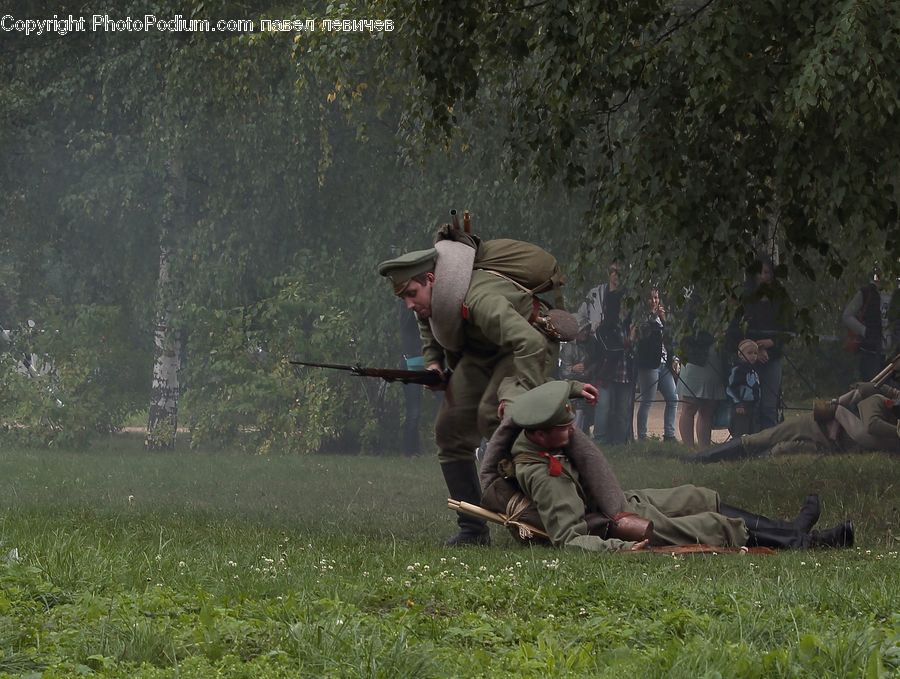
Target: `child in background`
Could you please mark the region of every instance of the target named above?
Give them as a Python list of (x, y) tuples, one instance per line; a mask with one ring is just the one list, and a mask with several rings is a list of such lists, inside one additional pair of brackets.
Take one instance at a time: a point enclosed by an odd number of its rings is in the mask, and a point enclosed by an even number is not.
[(726, 393), (732, 403), (732, 412), (730, 432), (735, 437), (755, 432), (754, 418), (760, 397), (759, 379), (754, 367), (758, 358), (759, 350), (758, 345), (753, 340), (745, 339), (738, 344), (738, 363), (733, 368), (729, 377)]

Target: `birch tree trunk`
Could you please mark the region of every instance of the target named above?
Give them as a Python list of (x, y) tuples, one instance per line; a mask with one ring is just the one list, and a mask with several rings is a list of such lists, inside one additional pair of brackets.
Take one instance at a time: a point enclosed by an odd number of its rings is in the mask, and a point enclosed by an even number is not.
[(186, 186), (181, 163), (175, 151), (167, 163), (167, 181), (171, 204), (160, 232), (160, 252), (156, 315), (157, 322), (154, 334), (154, 362), (147, 432), (145, 447), (150, 450), (172, 450), (175, 446), (178, 418), (179, 374), (180, 364), (180, 336), (172, 325), (172, 311), (177, 295), (171, 273), (172, 237), (184, 226), (186, 211)]
[(154, 334), (154, 362), (147, 432), (145, 447), (151, 450), (169, 450), (174, 449), (176, 439), (179, 389), (178, 374), (180, 367), (180, 351), (178, 335), (171, 326), (171, 316), (168, 304), (172, 297), (171, 291), (172, 285), (170, 273), (170, 248), (161, 245), (158, 288), (159, 296), (157, 322)]

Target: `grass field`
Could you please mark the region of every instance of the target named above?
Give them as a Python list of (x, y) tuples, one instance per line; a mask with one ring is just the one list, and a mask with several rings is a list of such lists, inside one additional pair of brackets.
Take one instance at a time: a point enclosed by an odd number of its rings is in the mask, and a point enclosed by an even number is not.
[(233, 677), (492, 677), (503, 676), (778, 677), (872, 677), (900, 675), (900, 458), (877, 454), (837, 457), (804, 456), (698, 468), (678, 462), (671, 446), (652, 444), (609, 451), (624, 487), (650, 487), (692, 482), (717, 488), (729, 503), (772, 514), (793, 516), (807, 491), (818, 490), (824, 502), (823, 526), (853, 516), (859, 542), (853, 550), (782, 553), (772, 557), (724, 556), (599, 555), (519, 546), (500, 528), (494, 528), (494, 547), (451, 550), (438, 546), (454, 529), (436, 460), (348, 456), (260, 457), (224, 452), (143, 453), (137, 436), (117, 435), (84, 452), (0, 451), (0, 676)]

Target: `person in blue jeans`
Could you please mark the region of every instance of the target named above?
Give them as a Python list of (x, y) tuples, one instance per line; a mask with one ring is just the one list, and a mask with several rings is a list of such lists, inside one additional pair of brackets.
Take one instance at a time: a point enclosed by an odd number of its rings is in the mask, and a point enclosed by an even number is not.
[(658, 288), (652, 288), (647, 297), (648, 310), (643, 322), (635, 326), (635, 338), (637, 373), (637, 380), (640, 393), (640, 405), (637, 415), (637, 431), (638, 439), (646, 439), (648, 419), (651, 405), (658, 390), (665, 400), (664, 423), (664, 441), (676, 441), (675, 428), (678, 399), (676, 391), (676, 375), (673, 369), (677, 359), (674, 355), (667, 328), (667, 312), (660, 300)]
[(623, 304), (624, 290), (620, 283), (621, 262), (613, 261), (608, 269), (608, 281), (591, 289), (576, 315), (590, 321), (592, 355), (589, 380), (598, 387), (599, 395), (595, 411), (593, 438), (601, 443), (623, 444), (633, 439), (633, 409), (634, 381), (631, 323), (631, 313)]

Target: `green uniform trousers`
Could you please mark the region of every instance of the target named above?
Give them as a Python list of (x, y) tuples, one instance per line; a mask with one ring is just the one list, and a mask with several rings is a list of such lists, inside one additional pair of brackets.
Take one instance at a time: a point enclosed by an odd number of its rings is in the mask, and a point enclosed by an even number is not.
[[(502, 382), (515, 375), (515, 356), (509, 352), (498, 352), (494, 354), (464, 353), (454, 368), (445, 396), (440, 406), (435, 425), (435, 438), (440, 464), (463, 460), (474, 460), (474, 453), (482, 438), (489, 439), (499, 424), (498, 410), (499, 404), (498, 390)], [(557, 364), (559, 344), (547, 342), (545, 353), (544, 375), (550, 375)]]
[(824, 430), (811, 416), (803, 416), (787, 420), (777, 425), (754, 434), (742, 436), (741, 441), (745, 449), (751, 454), (771, 450), (773, 455), (805, 451), (820, 452), (837, 452), (843, 449), (843, 445), (829, 439)]
[(488, 440), (499, 424), (497, 412), (499, 404), (497, 391), (501, 382), (514, 373), (513, 354), (499, 352), (492, 356), (469, 353), (463, 355), (455, 367), (436, 419), (435, 428), (435, 437), (440, 464), (463, 460), (474, 460), (474, 454), (483, 436)]

